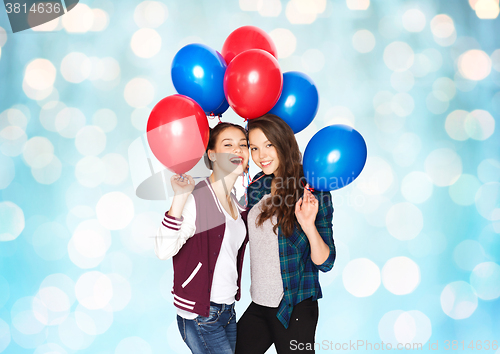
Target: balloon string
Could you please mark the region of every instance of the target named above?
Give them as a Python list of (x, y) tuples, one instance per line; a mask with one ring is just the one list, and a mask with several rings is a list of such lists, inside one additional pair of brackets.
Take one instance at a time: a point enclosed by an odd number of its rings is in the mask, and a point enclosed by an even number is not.
[(314, 192), (314, 188), (312, 187), (306, 188), (306, 185), (305, 185), (303, 180), (301, 180), (301, 182), (304, 188), (309, 190), (310, 192)]

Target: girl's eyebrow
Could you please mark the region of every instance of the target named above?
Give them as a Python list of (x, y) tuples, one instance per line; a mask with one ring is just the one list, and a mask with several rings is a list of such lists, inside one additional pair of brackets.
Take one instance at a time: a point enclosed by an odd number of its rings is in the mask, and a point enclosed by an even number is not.
[(233, 140), (232, 138), (226, 138), (222, 140), (222, 142), (226, 140), (234, 141)]

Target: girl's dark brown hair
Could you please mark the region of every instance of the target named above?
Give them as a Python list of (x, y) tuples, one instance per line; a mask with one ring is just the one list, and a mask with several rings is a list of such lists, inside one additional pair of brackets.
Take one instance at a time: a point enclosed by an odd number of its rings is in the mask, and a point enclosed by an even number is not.
[(213, 128), (210, 128), (209, 142), (208, 143), (205, 156), (205, 163), (208, 168), (212, 170), (213, 168), (212, 161), (208, 157), (208, 150), (214, 150), (219, 136), (226, 129), (231, 127), (239, 129), (247, 138), (247, 132), (242, 126), (235, 124), (227, 122), (222, 122), (218, 124)]
[(257, 226), (261, 226), (265, 220), (269, 219), (275, 215), (277, 218), (277, 223), (273, 228), (274, 233), (277, 234), (277, 227), (281, 227), (283, 234), (287, 237), (291, 235), (296, 224), (295, 209), (295, 204), (302, 195), (304, 188), (301, 183), (304, 175), (301, 162), (302, 156), (295, 138), (294, 132), (287, 123), (277, 116), (272, 114), (267, 114), (261, 117), (249, 120), (248, 127), (248, 132), (259, 128), (276, 149), (279, 161), (279, 165), (277, 169), (274, 173), (274, 181), (276, 188), (275, 195), (267, 200), (264, 204), (262, 212), (257, 219)]

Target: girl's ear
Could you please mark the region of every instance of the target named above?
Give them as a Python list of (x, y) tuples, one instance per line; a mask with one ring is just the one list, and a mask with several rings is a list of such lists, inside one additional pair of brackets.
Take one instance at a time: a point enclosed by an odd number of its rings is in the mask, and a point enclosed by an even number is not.
[(209, 158), (212, 162), (216, 161), (216, 157), (214, 152), (213, 150), (209, 150), (208, 149), (207, 154)]

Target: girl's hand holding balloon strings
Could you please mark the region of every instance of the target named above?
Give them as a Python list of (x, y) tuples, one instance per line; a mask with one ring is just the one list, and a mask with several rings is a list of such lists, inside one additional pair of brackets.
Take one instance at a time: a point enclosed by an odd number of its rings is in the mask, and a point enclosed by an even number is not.
[(315, 222), (316, 216), (318, 212), (319, 206), (318, 200), (316, 198), (309, 189), (309, 185), (308, 183), (304, 189), (304, 194), (302, 198), (298, 200), (295, 206), (295, 213), (297, 220), (301, 226), (304, 230), (315, 226)]
[(187, 197), (193, 190), (195, 186), (195, 184), (194, 180), (191, 175), (183, 174), (176, 174), (171, 177), (171, 184), (173, 189), (176, 196), (179, 195), (184, 195)]

